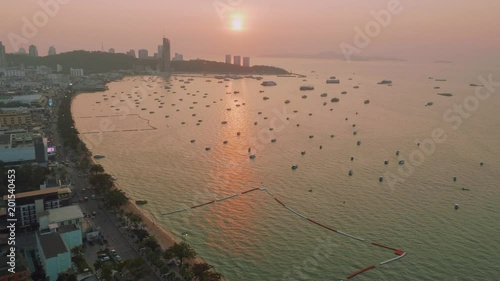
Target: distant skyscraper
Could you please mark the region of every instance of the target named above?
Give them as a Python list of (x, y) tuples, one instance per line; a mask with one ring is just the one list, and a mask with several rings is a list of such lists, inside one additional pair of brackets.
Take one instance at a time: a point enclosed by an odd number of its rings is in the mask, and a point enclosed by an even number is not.
[(246, 67), (250, 67), (250, 58), (248, 57), (243, 57), (243, 66)]
[(131, 56), (132, 57), (136, 58), (135, 50), (131, 49), (128, 53), (127, 51), (127, 55)]
[(183, 61), (183, 54), (175, 53), (173, 60), (176, 61)]
[(20, 47), (18, 51), (17, 54), (26, 55), (27, 54), (25, 49), (21, 47), (21, 49)]
[(83, 69), (76, 69), (70, 68), (70, 74), (71, 76), (75, 76), (79, 77), (84, 76), (84, 74)]
[(48, 51), (48, 55), (56, 55), (56, 50), (54, 46), (50, 46)]
[(160, 72), (169, 72), (171, 68), (170, 65), (170, 43), (168, 39), (167, 38), (163, 38), (163, 42), (160, 59)]
[(233, 64), (237, 65), (241, 65), (241, 56), (234, 56), (234, 62)]
[(57, 64), (56, 67), (57, 72), (61, 72), (63, 69), (61, 65), (59, 64)]
[(138, 55), (140, 59), (147, 59), (148, 57), (148, 50), (144, 49), (140, 49), (138, 52)]
[(38, 57), (38, 51), (36, 46), (34, 45), (30, 45), (29, 48), (29, 56)]
[(232, 56), (229, 54), (228, 53), (225, 57), (225, 63), (227, 64), (231, 64), (232, 62)]
[(162, 53), (163, 47), (162, 45), (158, 45), (158, 57), (162, 57)]
[(3, 45), (1, 41), (0, 42), (0, 68), (4, 68), (7, 67), (6, 54), (5, 50), (5, 46)]
[(109, 51), (109, 53), (115, 53), (115, 49), (114, 48), (110, 48)]

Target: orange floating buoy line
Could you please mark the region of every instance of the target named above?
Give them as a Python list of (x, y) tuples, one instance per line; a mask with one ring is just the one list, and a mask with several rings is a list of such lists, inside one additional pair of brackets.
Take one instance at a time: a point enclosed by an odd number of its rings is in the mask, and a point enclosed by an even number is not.
[[(368, 243), (375, 246), (393, 251), (396, 257), (380, 262), (379, 265), (383, 265), (403, 258), (407, 254), (403, 250), (392, 247), (387, 246), (379, 243), (373, 242), (369, 242), (364, 239), (332, 228), (314, 220), (296, 211), (285, 204), (279, 199), (275, 196), (266, 188), (261, 188), (257, 187), (242, 192), (218, 199), (213, 200), (187, 208), (179, 209), (168, 212), (161, 213), (161, 215), (170, 215), (205, 206), (215, 203), (232, 199), (241, 195), (247, 194), (256, 191), (263, 191), (267, 192), (269, 196), (273, 197), (274, 200), (282, 206), (299, 217), (325, 229), (330, 231), (347, 237), (364, 243)], [(366, 267), (351, 274), (345, 278), (350, 279), (362, 273), (375, 268), (376, 267), (373, 265)]]

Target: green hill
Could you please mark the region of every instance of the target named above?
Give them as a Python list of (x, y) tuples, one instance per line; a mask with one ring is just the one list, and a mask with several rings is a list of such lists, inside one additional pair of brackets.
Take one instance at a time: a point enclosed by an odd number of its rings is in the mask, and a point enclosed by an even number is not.
[[(69, 73), (69, 68), (83, 68), (85, 74), (111, 72), (121, 70), (143, 70), (146, 66), (156, 70), (157, 60), (153, 59), (138, 59), (124, 54), (114, 53), (116, 54), (97, 51), (74, 51), (50, 56), (37, 57), (15, 54), (7, 54), (7, 60), (10, 66), (18, 66), (22, 64), (26, 67), (33, 66), (46, 66), (55, 69), (58, 64), (63, 67), (63, 73)], [(258, 66), (246, 67), (218, 62), (202, 60), (191, 60), (189, 61), (172, 61), (172, 67), (174, 72), (205, 73), (220, 73), (243, 74), (288, 74), (286, 70), (280, 68), (269, 66)]]

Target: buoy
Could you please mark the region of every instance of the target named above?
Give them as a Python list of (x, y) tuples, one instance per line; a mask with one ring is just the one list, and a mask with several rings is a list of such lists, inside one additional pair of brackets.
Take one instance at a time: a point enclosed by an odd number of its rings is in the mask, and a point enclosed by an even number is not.
[(485, 164), (482, 162), (480, 162), (480, 166), (483, 166)]
[(385, 160), (384, 163), (386, 165), (388, 165), (389, 161), (387, 160)]
[(319, 149), (322, 149), (322, 145), (320, 145)]
[(237, 136), (240, 136), (240, 132), (237, 132)]
[(457, 181), (457, 177), (455, 177), (457, 176), (453, 177), (453, 181)]
[(397, 152), (396, 150), (396, 155), (399, 155), (400, 154), (399, 149)]
[(379, 182), (382, 182), (384, 180), (383, 176), (380, 176), (379, 178)]
[(353, 155), (352, 157), (351, 155), (350, 160), (353, 161), (354, 159)]
[(459, 209), (459, 205), (457, 204), (455, 204), (454, 207), (455, 210), (458, 210)]
[(357, 141), (357, 144), (358, 146), (361, 145), (361, 141)]
[(302, 150), (301, 155), (305, 155), (306, 153), (307, 152), (303, 151)]
[(353, 171), (351, 170), (350, 169), (348, 173), (350, 177), (351, 176), (353, 175)]

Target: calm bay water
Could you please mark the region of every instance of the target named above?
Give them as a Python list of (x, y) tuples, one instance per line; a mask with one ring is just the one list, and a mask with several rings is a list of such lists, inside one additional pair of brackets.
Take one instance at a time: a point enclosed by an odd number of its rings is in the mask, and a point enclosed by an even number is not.
[[(278, 82), (276, 87), (262, 87), (259, 81), (249, 78), (222, 82), (210, 77), (173, 76), (167, 81), (154, 77), (131, 77), (110, 84), (107, 92), (78, 95), (74, 100), (73, 112), (78, 130), (94, 154), (104, 154), (106, 158), (98, 160), (131, 198), (148, 200), (143, 210), (176, 238), (192, 244), (202, 258), (211, 264), (229, 280), (338, 280), (367, 265), (378, 265), (375, 269), (357, 276), (355, 280), (499, 280), (500, 210), (499, 170), (500, 164), (500, 122), (498, 89), (474, 111), (455, 129), (456, 121), (446, 122), (442, 115), (474, 94), (475, 89), (470, 83), (481, 84), (477, 77), (492, 74), (494, 82), (500, 78), (500, 69), (456, 64), (396, 62), (345, 62), (322, 60), (262, 59), (254, 63), (280, 66), (308, 77), (263, 77)], [(404, 250), (409, 254), (401, 260), (381, 266), (379, 262), (395, 257), (392, 252), (330, 232), (295, 215), (282, 207), (265, 192), (259, 191), (239, 196), (231, 200), (167, 216), (160, 213), (192, 206), (263, 185), (289, 207), (324, 224), (362, 238)], [(436, 127), (446, 132), (446, 141), (436, 145), (433, 153), (423, 157), (416, 168), (408, 158), (418, 148), (417, 143), (431, 138)], [(341, 79), (341, 84), (324, 84), (330, 75)], [(314, 85), (314, 91), (299, 91), (300, 85)], [(383, 79), (393, 80), (393, 86), (377, 85)], [(398, 176), (400, 180), (392, 185), (389, 175)], [(452, 97), (437, 96), (441, 92), (452, 93)], [(257, 157), (249, 160), (248, 147)], [(406, 159), (406, 165), (398, 165), (398, 159)], [(341, 99), (337, 104), (329, 101), (334, 97)], [(456, 202), (460, 205), (459, 211), (452, 208)], [(384, 183), (377, 179), (382, 175), (386, 176)], [(447, 80), (439, 83), (430, 77)], [(171, 90), (163, 88), (171, 82)]]

